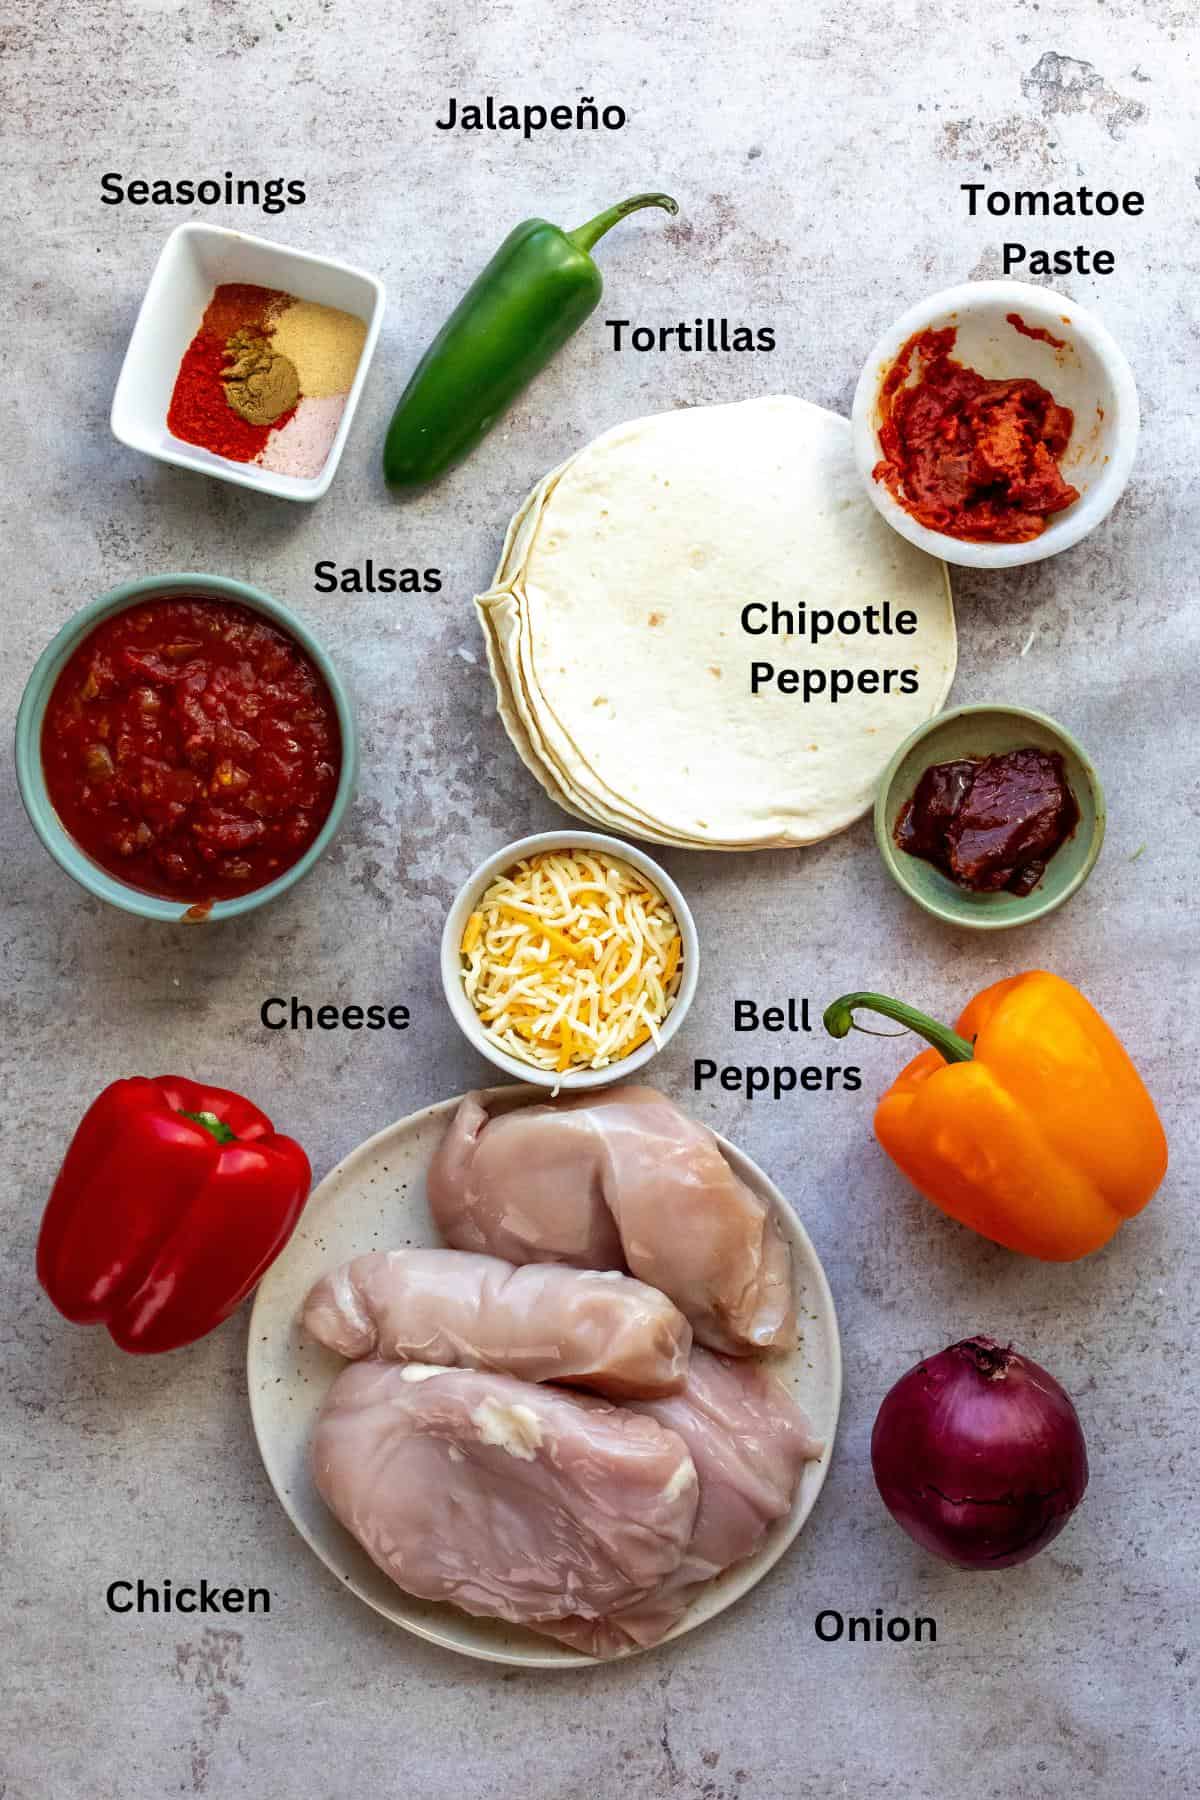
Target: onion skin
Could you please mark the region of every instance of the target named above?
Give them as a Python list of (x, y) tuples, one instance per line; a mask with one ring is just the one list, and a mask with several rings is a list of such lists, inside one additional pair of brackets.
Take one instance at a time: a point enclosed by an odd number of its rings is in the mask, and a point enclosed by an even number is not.
[(1086, 1446), (1076, 1410), (1062, 1387), (1038, 1364), (979, 1335), (952, 1346), (910, 1370), (885, 1396), (874, 1426), (871, 1445), (872, 1466), (881, 1497), (898, 1524), (920, 1545), (954, 1566), (971, 1570), (1006, 1568), (1028, 1561), (1056, 1537), (1083, 1497), (1089, 1479)]

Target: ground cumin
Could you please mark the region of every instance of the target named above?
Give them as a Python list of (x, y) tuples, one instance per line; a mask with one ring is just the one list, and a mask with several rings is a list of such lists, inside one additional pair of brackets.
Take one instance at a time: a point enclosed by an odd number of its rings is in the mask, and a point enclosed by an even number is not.
[(252, 425), (270, 425), (295, 407), (300, 396), (300, 385), (295, 365), (287, 356), (277, 353), (271, 340), (242, 329), (228, 339), (225, 357), (233, 359), (221, 376), (228, 403), (238, 415)]

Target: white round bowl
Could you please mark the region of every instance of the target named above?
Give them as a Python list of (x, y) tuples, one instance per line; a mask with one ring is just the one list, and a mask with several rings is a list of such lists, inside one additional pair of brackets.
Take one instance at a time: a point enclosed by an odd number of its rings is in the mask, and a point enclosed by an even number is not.
[[(1096, 319), (1068, 298), (1036, 285), (1000, 280), (969, 283), (945, 290), (914, 306), (892, 325), (873, 348), (857, 384), (851, 415), (856, 463), (872, 502), (889, 524), (912, 543), (951, 564), (985, 568), (1012, 567), (1048, 558), (1078, 542), (1107, 516), (1127, 484), (1139, 433), (1139, 409), (1133, 372), (1115, 340)], [(1075, 426), (1061, 465), (1064, 476), (1080, 490), (1080, 499), (1053, 518), (1040, 536), (1023, 543), (971, 542), (928, 529), (915, 520), (872, 473), (880, 458), (878, 401), (881, 385), (905, 342), (916, 333), (948, 326), (958, 329), (953, 357), (990, 379), (1029, 377), (1039, 382), (1075, 414)], [(1005, 317), (1010, 312), (1066, 341), (1062, 349), (1020, 333)]]
[(628, 1055), (602, 1069), (555, 1071), (541, 1069), (507, 1054), (490, 1040), (464, 988), (460, 947), (467, 920), (490, 882), (514, 866), (521, 858), (552, 850), (582, 849), (596, 851), (626, 863), (652, 881), (672, 911), (681, 934), (683, 961), (681, 980), (675, 1003), (658, 1032), (663, 1046), (675, 1035), (693, 999), (698, 978), (699, 944), (693, 917), (681, 891), (664, 869), (644, 852), (613, 836), (580, 830), (539, 833), (506, 845), (480, 864), (460, 889), (447, 915), (441, 942), (441, 976), (449, 1009), (466, 1037), (482, 1055), (513, 1078), (557, 1091), (591, 1089), (622, 1081), (645, 1066), (659, 1050), (652, 1037)]

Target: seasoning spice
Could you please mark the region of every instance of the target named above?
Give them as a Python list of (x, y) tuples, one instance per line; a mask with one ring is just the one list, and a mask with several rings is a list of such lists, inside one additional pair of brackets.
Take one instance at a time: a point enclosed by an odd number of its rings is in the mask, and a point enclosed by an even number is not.
[(201, 329), (224, 341), (243, 328), (254, 329), (261, 333), (267, 330), (270, 322), (289, 302), (289, 297), (285, 292), (250, 283), (224, 283), (216, 288), (202, 320)]
[(291, 303), (274, 324), (271, 341), (272, 348), (303, 369), (302, 393), (307, 397), (323, 398), (348, 392), (353, 383), (365, 340), (367, 327), (364, 321), (341, 310), (302, 300)]
[(181, 362), (166, 421), (172, 435), (225, 457), (303, 479), (319, 475), (334, 441), (365, 343), (367, 324), (349, 313), (254, 284), (228, 283), (216, 287), (197, 333)]
[(346, 394), (337, 394), (318, 398), (304, 397), (284, 428), (272, 433), (259, 459), (260, 466), (273, 472), (302, 478), (311, 478), (320, 472), (334, 442), (346, 406)]
[(251, 462), (264, 450), (271, 434), (269, 426), (252, 426), (231, 409), (221, 379), (226, 366), (226, 342), (201, 330), (185, 353), (181, 363), (167, 417), (167, 426), (172, 436), (237, 462)]
[(167, 416), (168, 430), (176, 437), (234, 461), (253, 462), (267, 446), (271, 426), (281, 415), (252, 423), (233, 408), (223, 382), (229, 371), (229, 341), (241, 332), (264, 338), (272, 318), (289, 302), (287, 294), (255, 284), (227, 283), (217, 287), (203, 315), (201, 326), (182, 360)]
[(295, 364), (285, 355), (277, 354), (267, 338), (243, 330), (232, 335), (226, 347), (226, 354), (235, 360), (222, 376), (228, 405), (251, 425), (270, 425), (295, 408), (299, 398), (299, 381)]

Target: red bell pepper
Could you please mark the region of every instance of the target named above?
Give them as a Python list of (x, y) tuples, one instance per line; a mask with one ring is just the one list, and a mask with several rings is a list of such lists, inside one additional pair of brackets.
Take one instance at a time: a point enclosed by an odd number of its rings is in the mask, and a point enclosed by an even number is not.
[(270, 1119), (238, 1094), (172, 1076), (117, 1080), (93, 1101), (72, 1140), (43, 1217), (37, 1250), (37, 1278), (58, 1310), (75, 1323), (103, 1322), (122, 1350), (143, 1353), (168, 1351), (208, 1334), (240, 1304), (284, 1246), (307, 1198), (311, 1181), (310, 1161), (298, 1143), (274, 1132)]

